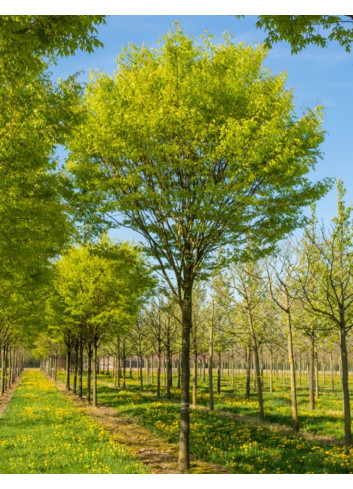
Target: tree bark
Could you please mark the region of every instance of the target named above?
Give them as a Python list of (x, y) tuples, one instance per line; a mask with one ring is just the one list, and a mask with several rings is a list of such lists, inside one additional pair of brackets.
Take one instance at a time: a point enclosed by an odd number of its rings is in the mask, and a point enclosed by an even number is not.
[(140, 385), (140, 390), (142, 393), (143, 389), (143, 371), (142, 373), (143, 358), (141, 354), (139, 357), (139, 369)]
[(203, 370), (202, 375), (202, 379), (204, 383), (206, 380), (206, 355), (203, 355), (203, 359), (202, 372)]
[(177, 374), (178, 378), (177, 387), (179, 390), (181, 387), (181, 360), (180, 353), (178, 357)]
[(194, 353), (194, 368), (193, 383), (192, 402), (192, 407), (195, 408), (197, 404), (197, 371), (198, 373), (197, 366), (197, 353)]
[(97, 351), (98, 347), (96, 341), (94, 341), (93, 346), (93, 406), (97, 407)]
[(159, 349), (158, 353), (158, 357), (157, 374), (157, 397), (159, 398), (161, 395), (161, 353)]
[(220, 395), (221, 391), (221, 352), (218, 352), (218, 360), (217, 377), (217, 394)]
[(181, 472), (187, 472), (190, 466), (189, 453), (190, 449), (189, 444), (190, 422), (189, 399), (190, 371), (190, 334), (192, 326), (192, 304), (191, 300), (192, 294), (192, 286), (191, 277), (186, 283), (188, 284), (184, 293), (184, 298), (182, 302), (182, 340), (181, 363), (181, 398), (180, 421), (179, 457), (179, 467)]
[(319, 365), (318, 358), (318, 354), (316, 351), (315, 358), (315, 394), (316, 400), (319, 399)]
[(330, 356), (331, 370), (331, 388), (333, 392), (335, 388), (335, 380), (334, 363), (333, 352), (330, 352)]
[(71, 390), (70, 385), (70, 378), (71, 360), (71, 345), (67, 344), (66, 347), (67, 348), (66, 355), (66, 388), (67, 390)]
[(340, 331), (340, 338), (341, 360), (341, 380), (343, 396), (344, 418), (345, 445), (349, 447), (352, 443), (351, 424), (350, 398), (349, 397), (348, 374), (348, 359), (347, 355), (346, 334), (345, 328), (341, 326)]
[(246, 360), (246, 390), (245, 395), (246, 399), (249, 399), (250, 397), (251, 373), (250, 375), (251, 365), (251, 361), (250, 346), (248, 345), (245, 350)]
[(123, 370), (123, 383), (122, 388), (125, 389), (126, 387), (126, 345), (125, 338), (123, 338), (122, 348), (122, 352)]
[[(92, 345), (88, 343), (87, 348), (87, 353), (88, 357), (87, 362), (87, 402), (91, 404), (91, 390), (92, 370)], [(93, 365), (93, 369), (95, 370), (95, 365)]]
[(213, 386), (213, 324), (211, 321), (210, 325), (209, 338), (209, 350), (208, 361), (209, 393), (209, 409), (214, 410)]
[(272, 351), (270, 351), (270, 384), (269, 389), (270, 393), (273, 393), (273, 364)]
[(79, 344), (76, 340), (75, 343), (75, 347), (74, 345), (75, 355), (75, 367), (74, 378), (73, 391), (76, 395), (77, 391), (77, 387), (78, 369), (78, 364), (79, 348)]
[[(288, 350), (290, 371), (291, 387), (292, 416), (292, 424), (294, 433), (299, 431), (299, 424), (297, 407), (296, 388), (295, 370), (293, 346), (292, 333), (291, 314), (288, 308), (286, 312), (287, 326), (287, 330)], [(288, 303), (288, 297), (287, 300)]]
[(314, 387), (314, 372), (315, 352), (314, 337), (315, 336), (311, 335), (310, 342), (309, 363), (309, 407), (310, 411), (315, 409)]
[(79, 373), (79, 396), (82, 400), (83, 394), (83, 340), (81, 336), (79, 343), (80, 356)]

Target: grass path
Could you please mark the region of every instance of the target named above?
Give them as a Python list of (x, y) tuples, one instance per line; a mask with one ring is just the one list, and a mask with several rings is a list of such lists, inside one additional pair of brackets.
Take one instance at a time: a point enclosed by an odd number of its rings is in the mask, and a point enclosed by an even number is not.
[(0, 397), (0, 417), (1, 417), (6, 407), (13, 395), (22, 377), (22, 373), (17, 379), (13, 385), (1, 396)]
[(121, 444), (117, 443), (103, 427), (89, 416), (81, 409), (77, 409), (74, 404), (58, 391), (54, 384), (39, 371), (25, 370), (19, 384), (0, 419), (0, 474), (57, 473), (67, 474), (72, 473), (78, 474), (107, 473), (148, 473), (146, 466), (132, 456)]

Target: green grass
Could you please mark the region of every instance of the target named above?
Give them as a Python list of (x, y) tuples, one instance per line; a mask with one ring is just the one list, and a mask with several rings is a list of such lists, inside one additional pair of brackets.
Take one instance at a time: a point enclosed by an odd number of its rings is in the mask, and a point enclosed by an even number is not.
[[(308, 380), (302, 376), (302, 384), (297, 386), (297, 398), (300, 429), (317, 435), (333, 437), (340, 440), (344, 440), (343, 409), (342, 395), (339, 385), (339, 377), (336, 375), (336, 387), (332, 392), (330, 379), (327, 375), (325, 383), (320, 375), (320, 397), (316, 402), (316, 407), (314, 411), (309, 410)], [(245, 399), (245, 374), (236, 374), (234, 389), (231, 385), (231, 379), (227, 375), (223, 375), (221, 395), (214, 394), (215, 409), (228, 411), (236, 414), (249, 416), (258, 417), (258, 405), (256, 392), (252, 389), (250, 399)], [(282, 424), (288, 427), (292, 426), (291, 415), (291, 399), (289, 378), (284, 385), (281, 379), (274, 379), (274, 388), (272, 393), (269, 392), (269, 376), (265, 374), (264, 383), (264, 397), (265, 419), (270, 422)], [(197, 399), (198, 406), (208, 406), (208, 382), (206, 377), (206, 382), (199, 381)], [(127, 392), (139, 392), (139, 383), (134, 372), (134, 379), (127, 378)], [(156, 384), (147, 384), (144, 391), (145, 395), (156, 395)], [(113, 382), (112, 374), (99, 374), (98, 378), (100, 382)], [(172, 391), (172, 400), (178, 403), (180, 402), (180, 391), (174, 387)], [(353, 379), (350, 377), (350, 388), (353, 396)], [(162, 397), (166, 397), (166, 389), (162, 385)], [(60, 379), (64, 379), (64, 372), (59, 372)], [(176, 378), (173, 383), (176, 385)]]
[[(210, 412), (206, 409), (191, 410), (191, 451), (198, 457), (206, 461), (218, 463), (231, 473), (353, 473), (353, 449), (316, 442), (286, 433), (273, 431), (263, 426), (256, 426), (231, 417), (222, 416), (219, 410), (257, 417), (257, 403), (255, 393), (247, 400), (239, 394), (244, 393), (245, 378), (239, 375), (234, 390), (224, 376), (221, 395), (215, 395), (215, 412)], [(138, 380), (127, 378), (127, 390), (113, 388), (111, 375), (99, 375), (98, 392), (98, 399), (100, 403), (113, 407), (119, 412), (130, 415), (139, 423), (162, 436), (169, 441), (177, 442), (179, 429), (179, 409), (180, 395), (178, 389), (172, 388), (172, 402), (167, 401), (165, 397), (159, 400), (155, 397), (156, 385), (145, 385), (145, 391), (140, 394)], [(342, 439), (343, 431), (340, 390), (332, 392), (328, 385), (323, 390), (315, 411), (309, 412), (308, 407), (307, 382), (298, 388), (298, 399), (301, 427), (318, 434), (336, 436)], [(266, 392), (266, 381), (265, 377), (265, 408), (267, 420), (291, 426), (290, 388), (288, 384), (282, 385), (281, 381), (275, 382), (275, 389), (273, 393)], [(207, 406), (207, 384), (200, 383), (198, 397), (199, 404)], [(59, 377), (64, 379), (64, 373), (60, 372)]]
[(81, 474), (104, 473), (147, 473), (146, 467), (135, 459), (120, 445), (113, 441), (108, 433), (96, 422), (81, 410), (76, 408), (73, 403), (57, 390), (53, 383), (45, 378), (41, 372), (28, 370), (24, 372), (21, 382), (0, 419), (0, 473), (5, 474), (14, 473), (19, 474), (70, 473)]

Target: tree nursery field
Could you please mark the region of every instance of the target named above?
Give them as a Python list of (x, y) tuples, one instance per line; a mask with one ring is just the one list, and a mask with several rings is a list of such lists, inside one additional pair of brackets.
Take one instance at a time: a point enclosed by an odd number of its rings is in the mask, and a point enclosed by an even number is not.
[[(0, 474), (353, 474), (353, 451), (351, 404), (353, 381), (353, 207), (347, 202), (352, 190), (350, 135), (343, 136), (352, 125), (351, 94), (343, 96), (352, 85), (350, 52), (353, 44), (353, 15), (186, 16), (166, 26), (166, 16), (55, 15), (0, 15)], [(236, 42), (226, 25), (230, 21), (243, 37), (250, 42)], [(281, 65), (294, 63), (292, 53), (299, 63), (289, 77)], [(320, 222), (320, 201), (328, 202), (324, 221)], [(298, 92), (290, 85), (298, 79)], [(318, 100), (327, 101), (327, 112)], [(211, 21), (215, 34), (206, 28)]]

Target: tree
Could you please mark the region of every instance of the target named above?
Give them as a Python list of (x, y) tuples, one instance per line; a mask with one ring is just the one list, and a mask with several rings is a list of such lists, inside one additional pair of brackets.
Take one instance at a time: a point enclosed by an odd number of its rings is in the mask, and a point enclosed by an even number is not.
[(268, 282), (271, 296), (274, 302), (284, 314), (286, 323), (288, 352), (288, 359), (290, 368), (291, 390), (292, 418), (292, 424), (294, 432), (299, 432), (299, 425), (297, 405), (297, 396), (294, 353), (293, 342), (293, 307), (298, 294), (298, 290), (295, 284), (295, 278), (297, 270), (299, 266), (299, 262), (292, 247), (289, 245), (283, 249), (281, 254), (277, 257), (277, 262), (266, 262)]
[(328, 41), (335, 41), (348, 52), (351, 52), (353, 41), (353, 15), (345, 15), (341, 16), (333, 15), (277, 15), (273, 16), (265, 15), (259, 15), (256, 24), (257, 28), (264, 28), (267, 32), (267, 36), (265, 40), (265, 45), (270, 48), (274, 43), (283, 40), (290, 44), (292, 54), (295, 54), (310, 45), (314, 45), (326, 48)]
[[(70, 318), (61, 330), (64, 338), (78, 330), (80, 334), (84, 336), (92, 354), (93, 366), (93, 404), (97, 406), (97, 352), (100, 345), (106, 339), (117, 336), (120, 332), (124, 332), (126, 325), (133, 325), (143, 301), (154, 283), (148, 269), (144, 263), (143, 257), (139, 249), (127, 243), (113, 244), (104, 236), (101, 241), (93, 245), (82, 246), (77, 248), (73, 247), (65, 254), (57, 264), (57, 276), (54, 284), (55, 292), (54, 301), (61, 310), (64, 304), (65, 315)], [(66, 344), (69, 349), (71, 344), (69, 340)], [(59, 321), (61, 316), (57, 315)], [(58, 328), (63, 324), (59, 323)]]
[[(308, 364), (309, 374), (309, 409), (314, 411), (315, 407), (314, 384), (316, 384), (316, 392), (318, 395), (318, 383), (315, 379), (315, 364), (317, 367), (317, 347), (320, 337), (327, 336), (328, 332), (327, 327), (330, 327), (329, 322), (306, 307), (305, 304), (298, 304), (299, 311), (298, 316), (300, 319), (296, 327), (304, 338), (309, 342)], [(315, 214), (315, 208), (313, 205), (310, 225), (305, 229), (305, 233), (300, 243), (298, 251), (300, 255), (300, 265), (298, 269), (296, 280), (301, 284), (306, 283), (306, 291), (308, 295), (313, 296), (316, 294), (318, 286), (313, 277), (307, 277), (307, 274), (310, 269), (310, 263), (320, 263), (320, 254), (317, 248), (314, 244), (317, 240), (317, 220)], [(316, 276), (320, 281), (321, 277)], [(300, 301), (300, 294), (298, 298)]]
[(339, 333), (340, 340), (342, 391), (343, 397), (345, 443), (348, 447), (352, 443), (350, 397), (348, 383), (348, 367), (347, 336), (353, 325), (353, 286), (352, 282), (353, 266), (353, 243), (352, 220), (352, 207), (345, 205), (344, 198), (345, 191), (342, 181), (338, 180), (337, 184), (338, 196), (337, 202), (338, 206), (338, 215), (334, 220), (329, 234), (322, 229), (320, 235), (307, 233), (307, 237), (318, 252), (319, 260), (307, 258), (305, 274), (299, 280), (301, 287), (301, 298), (308, 310), (331, 322), (333, 326)]
[(259, 409), (259, 416), (262, 421), (264, 418), (264, 412), (263, 389), (261, 373), (259, 350), (262, 340), (264, 327), (265, 323), (262, 309), (266, 301), (266, 291), (261, 271), (259, 264), (251, 263), (233, 265), (230, 267), (228, 276), (230, 281), (229, 285), (237, 294), (242, 299), (239, 301), (234, 301), (240, 310), (249, 329), (249, 334), (251, 338), (254, 355), (254, 362)]
[(58, 179), (57, 162), (54, 155), (56, 146), (63, 143), (75, 120), (75, 102), (79, 88), (73, 78), (57, 84), (51, 82), (46, 70), (51, 63), (55, 63), (59, 56), (73, 54), (77, 48), (90, 51), (100, 43), (95, 36), (96, 30), (94, 25), (105, 21), (103, 16), (2, 16), (0, 18), (0, 255), (1, 295), (3, 299), (16, 293), (20, 296), (24, 296), (24, 291), (37, 286), (36, 282), (42, 281), (51, 259), (58, 255), (67, 241), (72, 228), (69, 224), (67, 209), (61, 198), (62, 189)]
[(0, 15), (0, 200), (0, 250), (1, 266), (6, 268), (9, 274), (9, 267), (24, 271), (43, 266), (48, 258), (55, 256), (67, 238), (67, 226), (64, 209), (60, 201), (60, 191), (55, 171), (57, 163), (53, 157), (56, 145), (62, 144), (75, 119), (73, 100), (77, 97), (78, 85), (71, 79), (59, 84), (52, 83), (46, 70), (51, 63), (56, 63), (58, 56), (74, 54), (77, 49), (92, 51), (94, 47), (102, 44), (97, 40), (95, 24), (104, 23), (104, 16), (40, 16), (26, 15), (14, 16)]
[(274, 242), (305, 221), (300, 209), (325, 193), (328, 181), (312, 184), (306, 175), (315, 165), (319, 154), (318, 147), (323, 138), (318, 110), (310, 110), (300, 119), (293, 112), (292, 92), (284, 88), (285, 77), (272, 75), (260, 67), (266, 55), (265, 49), (233, 44), (228, 39), (216, 46), (206, 37), (200, 46), (178, 28), (164, 37), (164, 44), (158, 49), (130, 46), (119, 59), (117, 72), (113, 78), (103, 74), (92, 75), (83, 103), (84, 119), (75, 136), (69, 143), (70, 154), (67, 166), (76, 189), (72, 196), (77, 204), (77, 217), (91, 226), (123, 225), (131, 228), (142, 235), (182, 311), (182, 373), (179, 462), (182, 472), (189, 469), (189, 379), (190, 334), (192, 325), (192, 293), (195, 281), (214, 266), (217, 260), (216, 253), (219, 247), (227, 247), (232, 255), (241, 256), (246, 241), (251, 242), (251, 250), (270, 250)]

